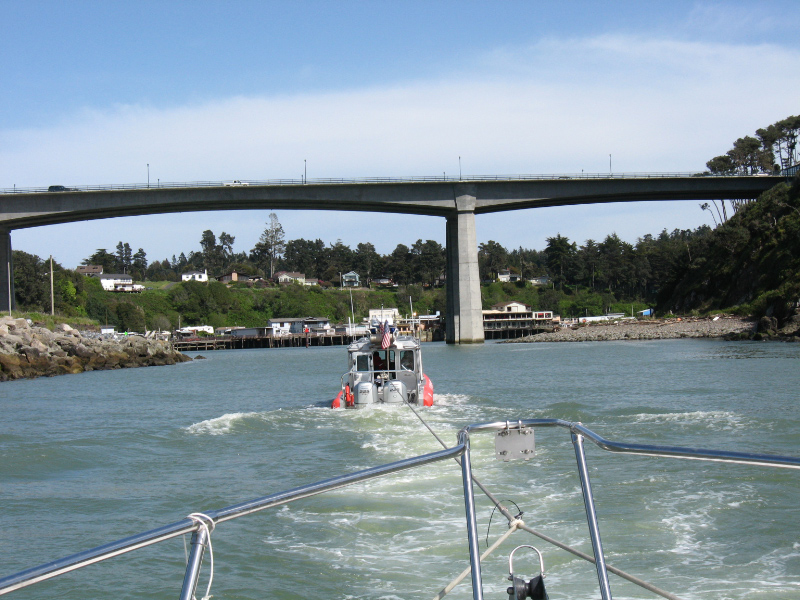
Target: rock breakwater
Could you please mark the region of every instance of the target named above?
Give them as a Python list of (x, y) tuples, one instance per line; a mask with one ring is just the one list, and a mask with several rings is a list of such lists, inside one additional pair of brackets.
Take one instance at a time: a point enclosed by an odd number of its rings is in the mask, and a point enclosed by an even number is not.
[(692, 338), (751, 337), (756, 331), (757, 323), (746, 318), (727, 316), (715, 318), (682, 318), (640, 321), (630, 320), (581, 325), (575, 328), (563, 327), (553, 332), (543, 333), (506, 341), (505, 343), (556, 342), (595, 341), (644, 340)]
[(168, 342), (146, 339), (140, 336), (129, 336), (123, 339), (103, 338), (91, 339), (65, 323), (57, 326), (55, 331), (31, 325), (26, 319), (3, 317), (0, 321), (0, 381), (15, 379), (78, 373), (86, 371), (151, 366), (171, 365), (192, 359), (174, 350)]

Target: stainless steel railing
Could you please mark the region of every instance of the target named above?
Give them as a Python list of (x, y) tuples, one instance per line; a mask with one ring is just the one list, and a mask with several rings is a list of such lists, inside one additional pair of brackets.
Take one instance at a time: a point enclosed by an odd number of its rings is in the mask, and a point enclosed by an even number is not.
[[(574, 446), (602, 600), (612, 599), (583, 443), (587, 439), (602, 449), (610, 452), (733, 463), (771, 467), (800, 469), (800, 458), (703, 449), (614, 442), (601, 437), (581, 424), (557, 419), (532, 419), (478, 424), (467, 426), (458, 432), (458, 443), (454, 447), (332, 478), (204, 513), (215, 524), (361, 482), (448, 459), (461, 457), (461, 465), (473, 593), (473, 600), (482, 600), (483, 596), (470, 452), (470, 437), (472, 433), (495, 432), (516, 428), (557, 427), (568, 429)], [(207, 543), (206, 531), (196, 520), (185, 518), (177, 522), (119, 540), (5, 577), (0, 579), (0, 595), (5, 594), (89, 565), (188, 533), (193, 533), (190, 553), (180, 599), (191, 598), (196, 587), (201, 563)]]
[(582, 491), (602, 600), (608, 600), (612, 598), (591, 485), (583, 442), (586, 438), (605, 451), (660, 457), (665, 457), (733, 463), (771, 467), (800, 469), (800, 458), (792, 457), (680, 447), (613, 442), (598, 435), (578, 422), (570, 422), (558, 419), (536, 419), (511, 422), (488, 423), (468, 426), (458, 433), (460, 442), (465, 432), (497, 431), (517, 427), (559, 427), (569, 429), (575, 451)]

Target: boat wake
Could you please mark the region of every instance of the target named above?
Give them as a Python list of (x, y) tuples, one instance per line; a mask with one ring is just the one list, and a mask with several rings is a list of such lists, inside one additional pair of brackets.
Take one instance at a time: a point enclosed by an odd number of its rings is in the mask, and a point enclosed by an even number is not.
[(263, 420), (265, 414), (256, 412), (249, 412), (245, 413), (229, 413), (221, 416), (196, 423), (184, 428), (186, 432), (195, 435), (223, 435), (231, 433), (237, 426), (254, 419)]
[(693, 412), (663, 413), (652, 414), (642, 413), (631, 416), (634, 423), (661, 424), (668, 424), (682, 426), (694, 426), (703, 425), (716, 431), (727, 431), (740, 429), (746, 425), (742, 415), (728, 411), (695, 411)]

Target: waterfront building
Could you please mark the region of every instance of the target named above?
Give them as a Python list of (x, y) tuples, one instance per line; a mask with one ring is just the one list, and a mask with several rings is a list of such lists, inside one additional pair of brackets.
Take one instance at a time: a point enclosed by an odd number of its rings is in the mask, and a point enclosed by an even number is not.
[(270, 319), (268, 323), (273, 335), (277, 336), (293, 334), (311, 333), (320, 334), (325, 334), (333, 332), (329, 319), (322, 317), (306, 317), (304, 318), (276, 318)]
[(523, 335), (528, 335), (537, 330), (542, 330), (552, 328), (560, 321), (560, 317), (556, 315), (551, 311), (533, 311), (530, 306), (520, 302), (512, 301), (495, 304), (489, 310), (482, 310), (484, 333), (487, 339), (502, 339), (519, 337)]

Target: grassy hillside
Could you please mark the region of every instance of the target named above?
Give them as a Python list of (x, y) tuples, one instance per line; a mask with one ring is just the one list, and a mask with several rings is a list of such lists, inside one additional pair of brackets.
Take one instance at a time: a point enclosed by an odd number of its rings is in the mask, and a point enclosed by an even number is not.
[[(178, 283), (158, 289), (154, 286), (139, 294), (118, 294), (105, 292), (92, 282), (87, 281), (85, 311), (88, 316), (121, 329), (140, 331), (146, 329), (172, 329), (179, 325), (244, 326), (264, 326), (271, 317), (326, 317), (335, 322), (346, 322), (351, 313), (351, 295), (349, 291), (295, 285), (257, 288), (238, 283), (230, 287), (218, 282), (205, 283), (193, 282)], [(415, 285), (392, 290), (353, 290), (352, 295), (352, 307), (356, 320), (366, 317), (370, 308), (397, 307), (401, 313), (409, 313), (409, 295), (416, 313), (444, 311), (444, 289), (425, 290)]]

